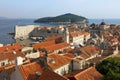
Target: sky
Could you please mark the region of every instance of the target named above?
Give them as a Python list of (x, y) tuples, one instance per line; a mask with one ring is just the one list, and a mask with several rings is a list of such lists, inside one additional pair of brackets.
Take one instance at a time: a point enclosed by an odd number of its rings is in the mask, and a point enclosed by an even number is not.
[(0, 0), (0, 17), (17, 18), (35, 18), (48, 17), (57, 16), (63, 14), (70, 13), (75, 14), (81, 16), (83, 16), (90, 19), (99, 19), (97, 18), (102, 19), (119, 18), (120, 18), (120, 0)]

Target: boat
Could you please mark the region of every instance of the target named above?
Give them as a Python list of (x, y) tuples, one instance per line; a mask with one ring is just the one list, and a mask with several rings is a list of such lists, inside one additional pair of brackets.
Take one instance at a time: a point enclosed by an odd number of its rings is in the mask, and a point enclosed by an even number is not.
[(7, 34), (11, 35), (15, 35), (15, 33), (14, 32), (10, 32)]

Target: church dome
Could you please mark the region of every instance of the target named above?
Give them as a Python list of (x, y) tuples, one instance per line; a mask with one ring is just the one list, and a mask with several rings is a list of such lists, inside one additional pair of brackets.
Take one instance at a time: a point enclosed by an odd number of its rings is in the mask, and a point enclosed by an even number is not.
[(105, 22), (101, 22), (100, 26), (101, 25), (105, 25), (106, 23)]
[(89, 26), (94, 27), (96, 26), (95, 23), (93, 23)]

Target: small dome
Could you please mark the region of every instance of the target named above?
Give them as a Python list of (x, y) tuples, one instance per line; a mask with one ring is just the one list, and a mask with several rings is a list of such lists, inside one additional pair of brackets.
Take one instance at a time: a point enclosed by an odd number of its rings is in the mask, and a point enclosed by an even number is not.
[(101, 25), (105, 25), (106, 23), (105, 22), (101, 22), (100, 26)]
[(89, 26), (94, 27), (95, 27), (95, 23), (93, 23)]

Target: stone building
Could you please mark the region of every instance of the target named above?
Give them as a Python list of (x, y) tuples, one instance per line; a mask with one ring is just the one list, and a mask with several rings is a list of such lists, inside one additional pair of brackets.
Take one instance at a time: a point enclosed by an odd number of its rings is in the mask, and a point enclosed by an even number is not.
[(14, 36), (15, 39), (20, 38), (25, 38), (25, 39), (29, 37), (29, 34), (36, 28), (40, 26), (36, 25), (32, 25), (22, 26), (17, 26), (16, 24), (15, 29), (15, 38)]

